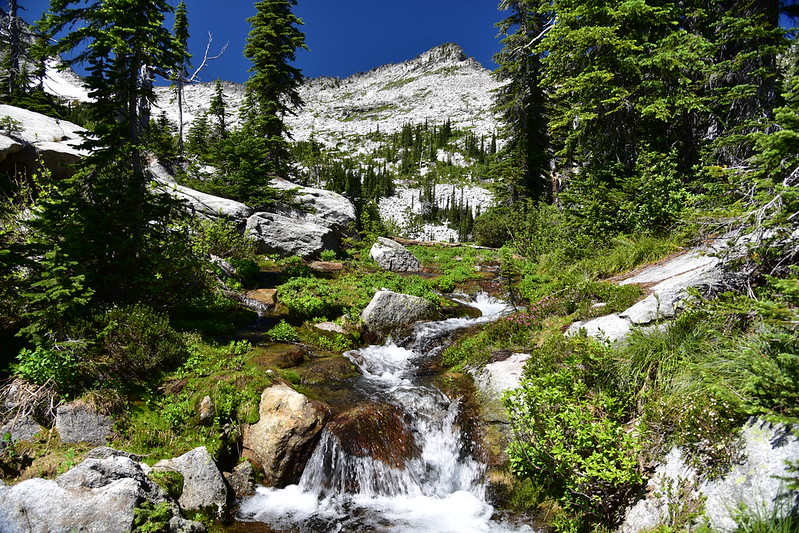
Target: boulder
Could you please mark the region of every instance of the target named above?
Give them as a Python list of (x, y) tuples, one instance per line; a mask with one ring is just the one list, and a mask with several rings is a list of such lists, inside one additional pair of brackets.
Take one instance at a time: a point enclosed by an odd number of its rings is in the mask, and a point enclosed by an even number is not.
[(215, 414), (215, 407), (210, 396), (206, 395), (200, 402), (197, 409), (198, 413), (199, 423), (202, 425), (211, 425), (213, 421)]
[(253, 213), (253, 209), (240, 202), (208, 194), (180, 185), (168, 182), (162, 178), (158, 178), (159, 188), (164, 192), (178, 199), (185, 201), (189, 211), (198, 216), (205, 219), (224, 218), (243, 228), (247, 220)]
[(697, 471), (686, 463), (681, 449), (673, 448), (656, 468), (648, 483), (645, 497), (626, 510), (624, 521), (618, 531), (622, 533), (635, 533), (651, 530), (662, 524), (669, 525), (669, 516), (675, 506), (693, 507), (704, 511), (704, 517), (713, 531), (732, 532), (736, 530), (735, 516), (739, 509), (747, 509), (763, 517), (783, 517), (793, 511), (795, 494), (787, 489), (786, 480), (791, 477), (788, 462), (799, 458), (799, 438), (787, 427), (757, 419), (748, 422), (742, 430), (744, 460), (737, 461), (729, 472), (721, 478), (709, 480), (702, 478)]
[[(145, 501), (158, 505), (168, 501), (162, 490), (148, 478), (142, 465), (125, 456), (112, 455), (104, 459), (87, 459), (55, 480), (29, 479), (13, 486), (0, 487), (0, 529), (3, 533), (32, 532), (66, 532), (74, 531), (104, 533), (127, 533), (133, 529), (134, 510)], [(179, 513), (175, 504), (169, 506), (174, 515)]]
[(57, 408), (55, 424), (62, 442), (67, 443), (87, 443), (100, 445), (104, 444), (111, 433), (113, 421), (110, 417), (99, 413), (88, 405), (78, 401), (61, 405)]
[(273, 308), (276, 304), (278, 300), (277, 289), (272, 288), (270, 289), (263, 289), (258, 289), (247, 292), (245, 297), (255, 301), (269, 308)]
[(417, 272), (421, 270), (422, 266), (419, 260), (406, 248), (402, 245), (390, 239), (378, 237), (377, 242), (374, 243), (370, 251), (371, 258), (376, 261), (381, 268), (394, 272)]
[(361, 317), (364, 323), (369, 330), (380, 335), (389, 333), (393, 330), (402, 328), (421, 320), (432, 320), (438, 318), (438, 312), (436, 307), (432, 302), (420, 297), (397, 293), (384, 289), (377, 292), (362, 313)]
[(321, 404), (313, 401), (284, 384), (276, 384), (264, 390), (262, 394), (259, 409), (260, 419), (258, 423), (244, 427), (243, 435), (243, 456), (260, 466), (264, 472), (263, 484), (279, 487), (298, 482), (307, 461), (311, 454), (329, 414), (327, 408)]
[(4, 449), (8, 442), (2, 437), (8, 433), (11, 442), (30, 440), (43, 429), (29, 414), (25, 416), (15, 417), (6, 423), (0, 426), (0, 452)]
[(243, 498), (251, 496), (255, 494), (256, 487), (255, 478), (255, 473), (252, 464), (248, 461), (244, 461), (235, 467), (231, 473), (225, 472), (224, 476), (227, 482), (234, 494), (236, 498)]
[(253, 215), (247, 220), (245, 234), (255, 239), (258, 245), (258, 253), (277, 254), (285, 256), (295, 255), (305, 258), (317, 257), (324, 250), (332, 250), (337, 252), (341, 250), (340, 243), (334, 231), (328, 227), (307, 221), (299, 220), (278, 214), (261, 212)]
[(80, 134), (84, 129), (70, 122), (52, 118), (32, 111), (8, 105), (0, 104), (0, 116), (7, 122), (0, 131), (0, 170), (11, 170), (23, 167), (30, 173), (38, 171), (43, 164), (52, 174), (55, 179), (61, 179), (75, 173), (72, 165), (89, 153), (78, 146), (84, 141)]
[(335, 231), (337, 235), (349, 235), (354, 227), (357, 219), (354, 205), (346, 197), (332, 191), (308, 187), (303, 187), (281, 178), (273, 178), (268, 184), (273, 187), (285, 191), (295, 191), (296, 195), (294, 201), (301, 205), (301, 209), (293, 208), (284, 204), (278, 204), (274, 212), (299, 220), (309, 222), (329, 228)]
[(397, 407), (385, 404), (364, 403), (356, 406), (340, 414), (328, 424), (328, 430), (339, 439), (341, 447), (348, 455), (356, 457), (370, 457), (397, 469), (403, 469), (406, 462), (412, 458), (419, 456), (420, 452), (412, 433), (403, 420), (403, 412)]
[(212, 511), (218, 519), (223, 517), (227, 508), (227, 487), (223, 477), (205, 446), (194, 449), (176, 458), (158, 462), (153, 466), (153, 470), (176, 471), (184, 477), (183, 492), (178, 500), (182, 509), (192, 511)]

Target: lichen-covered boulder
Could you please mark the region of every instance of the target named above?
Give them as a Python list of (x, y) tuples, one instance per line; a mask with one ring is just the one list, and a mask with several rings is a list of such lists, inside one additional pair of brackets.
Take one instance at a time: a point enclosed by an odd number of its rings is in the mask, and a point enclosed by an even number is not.
[(370, 251), (371, 258), (376, 261), (381, 268), (394, 272), (417, 272), (421, 270), (422, 266), (419, 260), (406, 248), (402, 245), (390, 239), (379, 237), (373, 245)]
[(93, 533), (127, 533), (133, 529), (136, 508), (146, 501), (154, 506), (167, 505), (176, 524), (193, 527), (195, 532), (204, 530), (200, 524), (186, 521), (179, 516), (179, 509), (147, 475), (145, 466), (124, 455), (115, 455), (112, 450), (105, 449), (102, 454), (105, 458), (90, 458), (53, 480), (30, 479), (12, 486), (0, 486), (0, 530), (4, 533), (30, 532), (43, 533), (67, 533), (73, 531)]
[(272, 187), (286, 191), (294, 191), (295, 195), (293, 201), (301, 205), (303, 209), (298, 209), (280, 203), (273, 211), (278, 214), (282, 214), (298, 220), (309, 222), (332, 229), (338, 236), (349, 235), (357, 220), (355, 207), (352, 202), (342, 195), (328, 190), (300, 186), (284, 179), (274, 178), (268, 183)]
[(263, 484), (280, 487), (297, 482), (310, 456), (328, 417), (328, 409), (322, 404), (313, 401), (284, 384), (277, 384), (263, 390), (259, 407), (260, 421), (245, 427), (243, 433), (243, 457), (261, 466), (264, 472)]
[(160, 461), (153, 466), (153, 471), (175, 471), (181, 474), (184, 480), (182, 493), (178, 501), (182, 509), (192, 511), (209, 511), (213, 513), (219, 518), (223, 517), (227, 508), (227, 487), (223, 477), (210, 454), (205, 446), (200, 446), (176, 458)]
[(438, 318), (438, 310), (434, 303), (420, 297), (398, 293), (384, 289), (377, 292), (362, 313), (361, 317), (367, 329), (379, 335), (387, 334), (394, 330), (402, 328), (421, 320), (432, 320)]

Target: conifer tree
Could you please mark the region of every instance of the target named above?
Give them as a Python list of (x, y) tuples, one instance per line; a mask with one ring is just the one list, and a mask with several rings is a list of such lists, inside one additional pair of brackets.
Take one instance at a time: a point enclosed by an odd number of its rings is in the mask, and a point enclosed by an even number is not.
[(50, 11), (40, 23), (46, 31), (62, 35), (53, 46), (53, 53), (75, 52), (66, 64), (82, 63), (87, 66), (86, 82), (92, 102), (89, 112), (96, 126), (82, 143), (91, 153), (78, 164), (78, 170), (72, 178), (58, 182), (55, 194), (43, 204), (37, 226), (50, 242), (60, 247), (71, 268), (75, 265), (85, 274), (86, 286), (95, 291), (95, 297), (104, 302), (128, 301), (146, 297), (143, 285), (153, 280), (153, 264), (161, 257), (154, 250), (160, 248), (169, 235), (167, 214), (175, 208), (174, 203), (153, 194), (150, 187), (153, 178), (146, 168), (144, 151), (150, 104), (154, 99), (152, 76), (156, 73), (166, 76), (176, 63), (173, 38), (163, 26), (164, 14), (171, 10), (165, 0), (94, 0), (90, 1), (52, 0)]
[(183, 110), (184, 90), (188, 74), (189, 62), (191, 55), (188, 50), (189, 29), (187, 8), (184, 0), (181, 0), (175, 10), (173, 29), (173, 35), (175, 42), (175, 50), (177, 62), (172, 73), (173, 84), (175, 91), (177, 101), (178, 113), (178, 153), (182, 156), (184, 149), (184, 131)]
[(261, 0), (255, 3), (256, 14), (247, 20), (252, 26), (244, 50), (244, 55), (252, 61), (251, 75), (245, 84), (247, 96), (246, 120), (249, 131), (264, 140), (266, 149), (262, 156), (269, 171), (285, 175), (289, 169), (288, 131), (283, 119), (302, 103), (298, 90), (303, 77), (300, 70), (291, 65), (298, 49), (306, 49), (304, 34), (298, 28), (303, 22), (292, 13), (292, 7), (296, 5), (296, 0)]
[(217, 79), (215, 83), (214, 92), (209, 104), (208, 115), (215, 118), (214, 130), (214, 134), (217, 139), (222, 139), (226, 137), (228, 133), (227, 114), (227, 108), (225, 100), (221, 81)]
[(541, 82), (542, 73), (541, 56), (535, 45), (551, 27), (543, 13), (538, 12), (538, 2), (533, 0), (501, 0), (499, 9), (511, 11), (510, 15), (498, 24), (504, 48), (495, 58), (499, 66), (495, 73), (496, 77), (506, 83), (497, 91), (495, 107), (502, 117), (507, 141), (506, 154), (515, 164), (520, 171), (518, 180), (506, 179), (503, 194), (505, 202), (515, 203), (522, 199), (530, 198), (536, 201), (551, 201), (552, 195), (548, 177), (550, 169), (545, 98)]

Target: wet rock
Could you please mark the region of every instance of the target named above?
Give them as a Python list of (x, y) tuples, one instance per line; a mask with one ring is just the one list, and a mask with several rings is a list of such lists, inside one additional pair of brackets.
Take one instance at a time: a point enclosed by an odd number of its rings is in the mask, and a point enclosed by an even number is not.
[(296, 255), (306, 259), (316, 257), (325, 250), (341, 251), (341, 245), (334, 231), (329, 227), (312, 222), (289, 217), (279, 214), (261, 212), (253, 215), (247, 220), (245, 234), (256, 240), (259, 253), (272, 254), (278, 254), (284, 256)]
[(176, 458), (159, 462), (153, 466), (153, 470), (176, 471), (184, 477), (183, 491), (179, 500), (182, 509), (192, 511), (211, 511), (219, 518), (223, 517), (227, 508), (227, 489), (223, 477), (205, 446), (194, 449)]
[(215, 414), (215, 407), (210, 397), (211, 396), (206, 395), (200, 402), (198, 405), (198, 411), (199, 423), (202, 425), (208, 425), (212, 424)]
[(379, 237), (373, 245), (370, 251), (371, 258), (376, 261), (381, 268), (394, 272), (417, 272), (421, 270), (422, 266), (419, 260), (406, 248), (402, 245), (390, 239)]
[(225, 472), (224, 475), (227, 482), (234, 494), (236, 498), (242, 498), (254, 495), (256, 486), (255, 479), (255, 473), (252, 464), (248, 461), (244, 461), (235, 467), (232, 472)]
[(243, 436), (243, 457), (259, 465), (264, 471), (264, 484), (281, 487), (298, 481), (328, 416), (328, 411), (323, 405), (313, 401), (283, 384), (277, 384), (264, 390), (259, 407), (260, 419), (258, 423), (244, 427)]
[(419, 455), (420, 451), (411, 432), (403, 421), (403, 413), (398, 407), (368, 403), (359, 405), (340, 414), (328, 424), (328, 430), (338, 438), (343, 449), (351, 456), (368, 457), (381, 461), (394, 468), (402, 469), (408, 460)]
[(385, 289), (377, 292), (369, 304), (364, 310), (361, 315), (362, 320), (369, 330), (379, 334), (387, 334), (394, 330), (402, 328), (421, 320), (432, 320), (438, 317), (437, 307), (431, 302), (423, 298), (394, 292)]
[[(134, 509), (144, 501), (148, 501), (155, 505), (168, 501), (162, 490), (148, 478), (141, 464), (122, 456), (112, 456), (105, 459), (88, 459), (54, 480), (31, 479), (9, 487), (0, 487), (0, 532), (67, 532), (74, 531), (104, 533), (127, 533), (133, 529)], [(177, 506), (173, 506), (172, 513), (177, 513)]]
[(267, 288), (263, 289), (258, 289), (247, 292), (246, 297), (270, 308), (273, 308), (276, 304), (278, 300), (277, 289), (271, 288)]
[(79, 443), (84, 442), (92, 444), (104, 444), (111, 433), (113, 422), (112, 418), (98, 412), (89, 405), (77, 401), (67, 404), (62, 404), (57, 408), (55, 426), (63, 443)]

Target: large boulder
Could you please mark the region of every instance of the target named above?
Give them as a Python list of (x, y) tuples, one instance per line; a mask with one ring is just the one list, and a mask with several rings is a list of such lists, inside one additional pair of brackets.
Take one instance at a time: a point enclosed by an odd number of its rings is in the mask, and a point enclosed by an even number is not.
[(245, 427), (243, 433), (243, 457), (262, 467), (264, 474), (263, 482), (267, 485), (280, 487), (298, 482), (307, 461), (310, 456), (328, 417), (328, 409), (321, 404), (313, 401), (284, 384), (278, 384), (265, 389), (262, 394), (259, 409), (260, 419), (258, 423)]
[(619, 529), (619, 533), (635, 533), (652, 530), (661, 525), (668, 525), (674, 508), (704, 510), (704, 518), (713, 531), (732, 532), (737, 529), (736, 515), (742, 508), (765, 518), (779, 518), (795, 512), (795, 492), (786, 488), (786, 480), (791, 477), (789, 462), (794, 461), (799, 457), (799, 440), (788, 427), (753, 418), (742, 430), (743, 452), (746, 459), (737, 462), (725, 476), (715, 479), (706, 479), (687, 463), (680, 448), (675, 448), (670, 451), (649, 479), (645, 497), (627, 510), (624, 521)]
[(346, 197), (332, 191), (308, 187), (303, 187), (281, 178), (273, 178), (268, 184), (273, 187), (285, 191), (295, 191), (295, 196), (293, 200), (300, 205), (300, 209), (283, 204), (279, 204), (273, 211), (291, 218), (308, 222), (333, 229), (337, 235), (349, 235), (354, 228), (357, 219), (354, 205)]
[(165, 177), (158, 177), (159, 189), (185, 202), (189, 211), (203, 219), (225, 218), (241, 227), (245, 225), (248, 219), (253, 213), (253, 209), (240, 202), (204, 193), (175, 183), (169, 183)]
[(55, 424), (62, 442), (67, 443), (88, 443), (98, 445), (105, 444), (111, 433), (113, 421), (110, 417), (99, 413), (89, 405), (77, 401), (61, 405), (57, 408)]
[(370, 251), (371, 258), (376, 261), (381, 268), (395, 272), (417, 272), (421, 270), (422, 266), (419, 260), (406, 248), (402, 245), (390, 239), (379, 237), (373, 245)]
[(30, 173), (37, 172), (43, 164), (52, 174), (54, 178), (59, 179), (69, 176), (75, 172), (72, 165), (89, 153), (79, 147), (83, 140), (80, 134), (84, 129), (70, 122), (56, 119), (31, 111), (8, 105), (0, 104), (0, 144), (0, 170), (16, 170), (22, 167)]
[(437, 308), (432, 302), (420, 297), (398, 293), (384, 289), (377, 292), (362, 313), (361, 318), (367, 328), (371, 331), (379, 335), (387, 334), (394, 330), (403, 328), (415, 322), (423, 320), (432, 320), (438, 318)]
[(324, 250), (340, 251), (341, 247), (339, 239), (331, 228), (308, 221), (300, 220), (277, 214), (261, 212), (253, 215), (247, 220), (245, 234), (255, 239), (260, 253), (285, 255), (283, 256), (295, 255), (305, 258), (316, 258)]
[[(12, 417), (9, 421), (4, 424), (0, 425), (0, 452), (4, 449), (9, 442), (25, 441), (30, 440), (43, 429), (30, 415)], [(5, 435), (9, 435), (9, 440), (3, 439)]]
[(132, 530), (135, 516), (134, 510), (144, 502), (149, 502), (155, 506), (168, 504), (176, 524), (185, 526), (194, 524), (196, 530), (201, 526), (181, 519), (176, 505), (169, 502), (164, 492), (149, 479), (143, 466), (130, 458), (122, 455), (110, 455), (104, 459), (87, 459), (55, 480), (31, 479), (12, 486), (0, 486), (0, 532), (5, 533), (39, 532), (67, 533), (73, 531), (104, 533), (126, 533)]
[(223, 517), (227, 507), (227, 487), (223, 477), (206, 447), (202, 446), (194, 449), (176, 458), (158, 462), (153, 468), (154, 471), (175, 471), (181, 474), (184, 480), (182, 493), (179, 499), (180, 506), (183, 510), (194, 511), (211, 511), (218, 519)]

